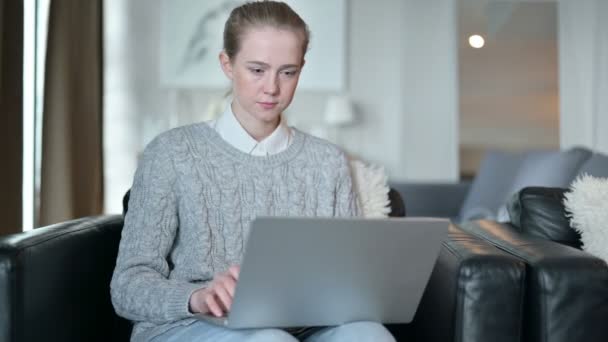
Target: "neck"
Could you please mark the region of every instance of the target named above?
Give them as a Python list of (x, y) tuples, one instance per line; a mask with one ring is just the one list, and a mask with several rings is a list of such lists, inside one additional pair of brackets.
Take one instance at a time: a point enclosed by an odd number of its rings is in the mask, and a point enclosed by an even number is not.
[(245, 130), (249, 135), (257, 141), (261, 141), (273, 133), (278, 126), (280, 122), (280, 116), (275, 119), (275, 120), (267, 122), (265, 121), (257, 120), (250, 115), (244, 114), (239, 113), (238, 111), (234, 111), (234, 106), (232, 106), (233, 112), (236, 118), (239, 123)]

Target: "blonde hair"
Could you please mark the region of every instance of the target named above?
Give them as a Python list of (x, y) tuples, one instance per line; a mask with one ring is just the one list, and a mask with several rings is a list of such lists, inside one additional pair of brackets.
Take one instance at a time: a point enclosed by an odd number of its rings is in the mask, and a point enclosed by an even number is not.
[(223, 48), (228, 57), (232, 60), (240, 50), (241, 44), (241, 37), (252, 27), (270, 26), (279, 29), (284, 29), (293, 31), (302, 34), (303, 41), (302, 46), (302, 57), (306, 54), (310, 38), (310, 33), (307, 25), (303, 20), (293, 9), (283, 2), (275, 1), (257, 1), (255, 2), (248, 2), (232, 10), (229, 17), (224, 26), (223, 41)]

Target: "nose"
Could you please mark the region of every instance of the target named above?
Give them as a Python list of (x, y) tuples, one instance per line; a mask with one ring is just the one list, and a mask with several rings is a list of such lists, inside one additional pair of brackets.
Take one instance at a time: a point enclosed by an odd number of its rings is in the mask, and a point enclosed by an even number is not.
[(278, 77), (275, 75), (268, 75), (268, 76), (264, 82), (264, 93), (268, 95), (277, 95), (279, 91)]

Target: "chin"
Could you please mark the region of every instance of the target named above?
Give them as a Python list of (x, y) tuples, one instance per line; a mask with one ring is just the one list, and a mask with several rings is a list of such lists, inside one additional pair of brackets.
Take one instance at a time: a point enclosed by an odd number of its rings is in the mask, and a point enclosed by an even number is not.
[(277, 115), (267, 116), (269, 115), (264, 115), (259, 117), (259, 120), (264, 122), (267, 123), (272, 123), (277, 120), (280, 116), (278, 113)]
[(258, 111), (256, 117), (259, 120), (267, 123), (271, 123), (279, 118), (282, 112), (283, 111), (262, 112)]

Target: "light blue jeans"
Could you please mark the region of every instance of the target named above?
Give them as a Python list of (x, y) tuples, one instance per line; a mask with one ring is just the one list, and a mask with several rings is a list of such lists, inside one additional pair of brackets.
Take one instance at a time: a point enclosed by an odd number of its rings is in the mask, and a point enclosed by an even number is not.
[[(204, 342), (210, 341), (219, 342), (295, 342), (300, 340), (282, 329), (251, 329), (235, 330), (226, 328), (202, 321), (197, 321), (189, 325), (177, 327), (173, 328), (151, 340), (151, 342), (176, 342), (181, 341)], [(383, 325), (375, 322), (354, 322), (337, 326), (320, 328), (301, 340), (308, 342), (395, 342), (395, 338), (391, 334)]]

